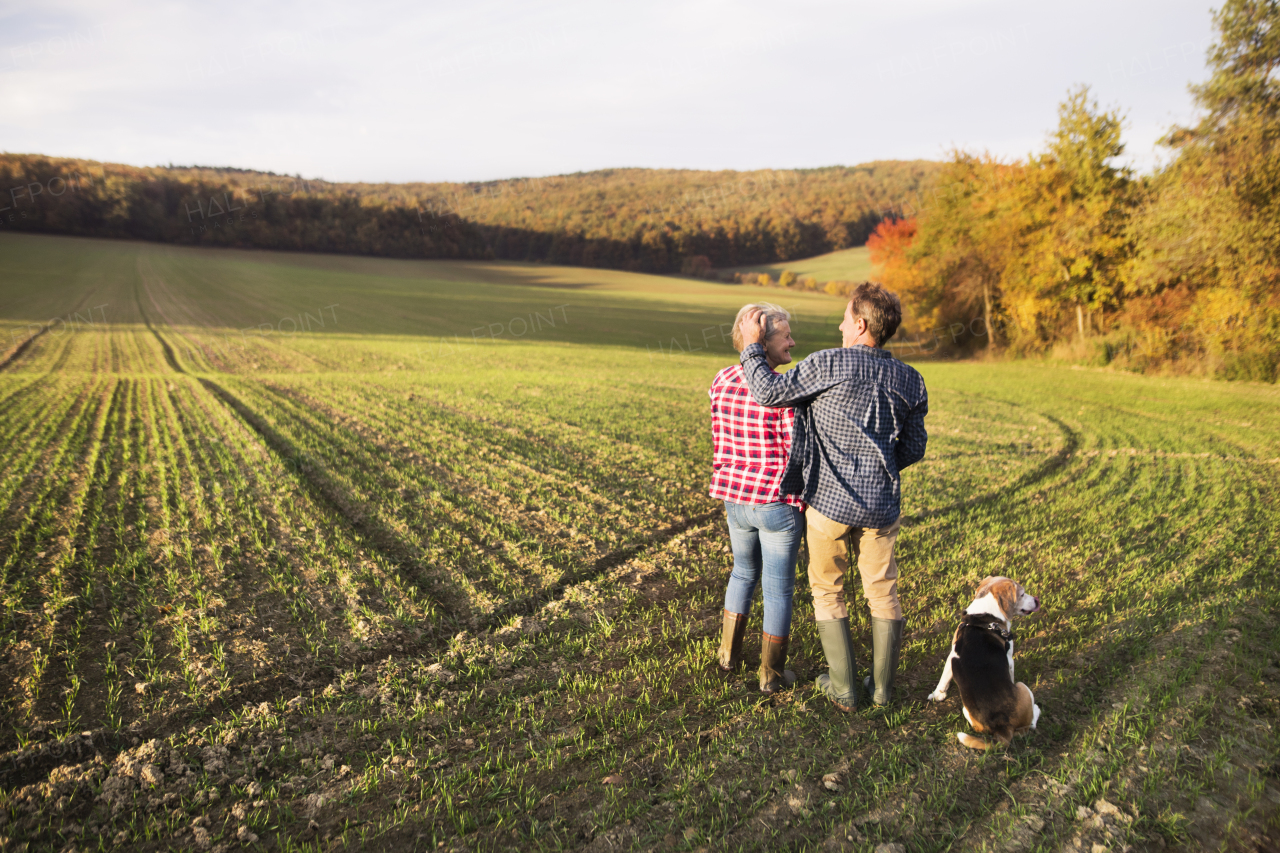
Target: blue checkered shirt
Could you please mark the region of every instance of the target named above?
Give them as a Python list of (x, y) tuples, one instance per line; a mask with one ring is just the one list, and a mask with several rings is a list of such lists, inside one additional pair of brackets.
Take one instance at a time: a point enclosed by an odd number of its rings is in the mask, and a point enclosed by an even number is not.
[(816, 352), (783, 374), (770, 370), (761, 344), (751, 344), (742, 351), (741, 358), (748, 387), (757, 402), (768, 407), (795, 407), (795, 422), (790, 461), (781, 485), (784, 493), (799, 494), (811, 506), (834, 521), (858, 527), (885, 528), (897, 520), (901, 511), (900, 471), (924, 457), (928, 438), (923, 421), (928, 411), (926, 385), (917, 370), (896, 359), (886, 350), (859, 345)]

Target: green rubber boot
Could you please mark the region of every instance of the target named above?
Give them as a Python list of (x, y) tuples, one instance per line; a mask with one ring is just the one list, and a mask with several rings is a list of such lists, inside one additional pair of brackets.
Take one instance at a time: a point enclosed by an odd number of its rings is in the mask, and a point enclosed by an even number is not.
[[(865, 679), (864, 685), (875, 705), (888, 705), (893, 699), (893, 685), (899, 657), (903, 627), (906, 620), (893, 620), (872, 618), (873, 657), (872, 674)], [(874, 677), (874, 689), (872, 684)]]
[(842, 711), (854, 711), (857, 706), (857, 673), (853, 646), (847, 618), (815, 622), (830, 672), (818, 676), (816, 682), (821, 691)]

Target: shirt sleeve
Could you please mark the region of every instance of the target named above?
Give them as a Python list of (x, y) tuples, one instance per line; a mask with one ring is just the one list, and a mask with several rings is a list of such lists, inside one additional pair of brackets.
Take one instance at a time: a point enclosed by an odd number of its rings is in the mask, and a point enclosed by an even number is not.
[(795, 368), (780, 374), (770, 369), (766, 360), (763, 346), (757, 343), (744, 347), (740, 359), (743, 366), (745, 380), (755, 400), (761, 405), (772, 408), (790, 407), (808, 401), (823, 391), (837, 384), (820, 353), (816, 353), (798, 363)]
[(900, 471), (924, 458), (927, 444), (927, 433), (924, 423), (924, 419), (928, 412), (927, 390), (922, 389), (920, 401), (912, 409), (908, 416), (895, 448), (895, 454), (897, 465)]

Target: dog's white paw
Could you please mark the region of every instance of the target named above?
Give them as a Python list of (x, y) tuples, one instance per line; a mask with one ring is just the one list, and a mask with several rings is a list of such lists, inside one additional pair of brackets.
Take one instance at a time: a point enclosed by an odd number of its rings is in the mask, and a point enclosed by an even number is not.
[(1041, 710), (1038, 705), (1033, 705), (1033, 719), (1031, 725), (1031, 729), (1037, 729), (1037, 724), (1041, 714)]
[(947, 697), (946, 691), (938, 691), (936, 690), (927, 697), (929, 701), (935, 702), (943, 702)]

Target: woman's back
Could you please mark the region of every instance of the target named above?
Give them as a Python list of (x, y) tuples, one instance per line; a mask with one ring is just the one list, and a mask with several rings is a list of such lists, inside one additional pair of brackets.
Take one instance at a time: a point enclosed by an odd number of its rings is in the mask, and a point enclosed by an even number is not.
[(712, 498), (750, 504), (763, 504), (781, 501), (802, 507), (799, 496), (788, 496), (780, 494), (780, 483), (786, 470), (791, 443), (794, 414), (791, 408), (767, 408), (756, 402), (745, 382), (742, 366), (737, 363), (717, 373), (710, 388), (713, 449), (713, 471), (709, 493)]

